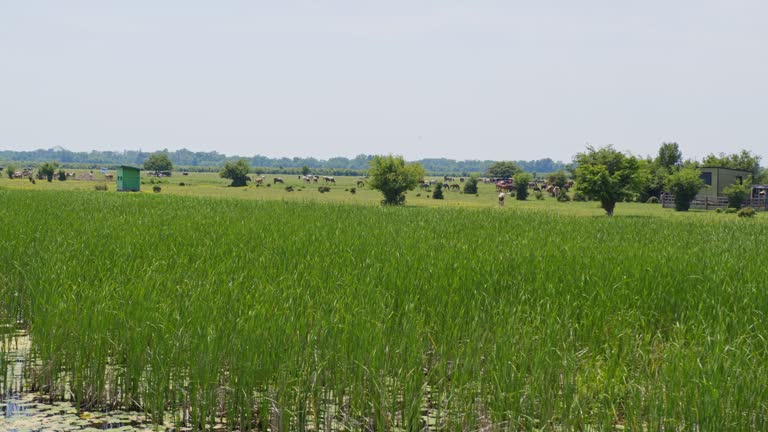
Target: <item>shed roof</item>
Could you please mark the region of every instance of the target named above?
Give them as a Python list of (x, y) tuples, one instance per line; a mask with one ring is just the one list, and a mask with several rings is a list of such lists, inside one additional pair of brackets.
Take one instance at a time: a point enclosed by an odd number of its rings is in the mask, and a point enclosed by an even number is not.
[(739, 171), (748, 173), (751, 171), (735, 168), (733, 168), (721, 166), (701, 166), (701, 169), (725, 169), (735, 171)]
[(141, 171), (141, 168), (133, 166), (125, 165), (119, 165), (119, 168), (125, 168), (137, 170)]

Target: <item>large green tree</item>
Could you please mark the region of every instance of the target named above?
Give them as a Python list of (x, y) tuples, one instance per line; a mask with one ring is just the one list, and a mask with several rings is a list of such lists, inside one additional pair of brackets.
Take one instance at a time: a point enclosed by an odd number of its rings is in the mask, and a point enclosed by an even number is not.
[(674, 195), (675, 210), (679, 211), (688, 211), (692, 201), (704, 185), (704, 181), (701, 178), (701, 171), (696, 168), (688, 167), (674, 172), (667, 177), (665, 182), (667, 191)]
[(520, 167), (513, 162), (509, 161), (499, 161), (501, 162), (496, 162), (489, 166), (487, 175), (490, 177), (497, 178), (512, 178), (518, 173), (522, 171)]
[(616, 150), (611, 146), (596, 148), (588, 146), (586, 151), (578, 153), (573, 159), (577, 166), (575, 170), (575, 179), (578, 190), (588, 198), (599, 201), (609, 217), (613, 215), (616, 203), (634, 195), (639, 186), (640, 180), (635, 176), (638, 172), (638, 161), (635, 157), (626, 155)]
[(248, 175), (250, 167), (246, 159), (240, 159), (235, 162), (227, 162), (222, 169), (219, 174), (221, 178), (231, 179), (232, 181), (230, 186), (235, 187), (247, 186)]
[(659, 149), (658, 154), (654, 162), (658, 166), (669, 170), (678, 165), (682, 162), (682, 154), (677, 143), (671, 142), (673, 143), (662, 143)]
[(418, 163), (413, 163), (407, 164), (402, 156), (376, 156), (370, 161), (369, 178), (369, 184), (371, 188), (382, 192), (384, 196), (383, 204), (388, 205), (399, 205), (405, 203), (405, 197), (404, 192), (414, 189), (425, 176), (425, 169)]
[(515, 175), (514, 180), (517, 200), (526, 200), (529, 194), (528, 187), (529, 183), (534, 180), (531, 174), (525, 172), (521, 172)]
[(155, 153), (150, 156), (145, 160), (144, 165), (144, 169), (147, 171), (157, 172), (162, 171), (171, 171), (173, 168), (173, 164), (167, 153)]

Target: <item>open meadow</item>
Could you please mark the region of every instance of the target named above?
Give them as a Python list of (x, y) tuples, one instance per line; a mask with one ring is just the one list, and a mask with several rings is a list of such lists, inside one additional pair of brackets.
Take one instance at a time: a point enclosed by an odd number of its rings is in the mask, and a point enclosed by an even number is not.
[[(514, 202), (499, 210), (491, 189), (477, 196), (446, 193), (444, 202), (408, 195), (408, 207), (380, 207), (373, 191), (344, 192), (345, 183), (322, 195), (313, 187), (288, 193), (281, 186), (227, 188), (211, 174), (167, 179), (158, 195), (146, 184), (142, 193), (97, 192), (86, 182), (0, 182), (0, 314), (7, 325), (26, 331), (31, 340), (22, 387), (52, 400), (72, 400), (82, 411), (138, 410), (162, 425), (201, 428), (214, 425), (239, 430), (630, 430), (765, 430), (768, 426), (768, 334), (765, 255), (768, 226), (761, 214), (754, 221), (699, 211), (681, 215), (652, 205), (620, 204), (615, 218), (604, 217), (594, 203)], [(207, 198), (207, 188), (229, 198), (245, 196), (253, 199)], [(10, 330), (4, 338), (3, 351), (13, 348)], [(0, 355), (5, 371), (13, 363)], [(11, 385), (2, 372), (4, 390)]]

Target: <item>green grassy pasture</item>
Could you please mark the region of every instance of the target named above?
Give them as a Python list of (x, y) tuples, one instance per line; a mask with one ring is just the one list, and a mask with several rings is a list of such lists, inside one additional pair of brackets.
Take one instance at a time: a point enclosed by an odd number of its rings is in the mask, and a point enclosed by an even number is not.
[[(153, 194), (153, 185), (161, 186), (161, 195), (176, 195), (200, 197), (217, 197), (250, 200), (276, 200), (281, 201), (356, 204), (367, 206), (377, 206), (382, 200), (382, 194), (366, 186), (358, 187), (356, 183), (359, 177), (335, 177), (337, 184), (328, 184), (332, 191), (320, 194), (317, 187), (324, 185), (323, 181), (308, 184), (294, 176), (267, 174), (263, 186), (257, 186), (251, 181), (247, 187), (235, 188), (228, 187), (230, 181), (219, 177), (217, 173), (200, 173), (190, 172), (187, 177), (176, 171), (172, 177), (158, 179), (148, 176), (142, 171), (142, 194)], [(419, 189), (407, 193), (406, 205), (417, 207), (468, 208), (499, 208), (494, 184), (480, 184), (477, 195), (445, 190), (443, 200), (432, 199), (429, 192)], [(508, 196), (503, 212), (522, 209), (580, 216), (601, 216), (605, 214), (597, 202), (559, 202), (545, 194), (544, 200), (538, 200), (531, 194), (527, 201), (518, 201)], [(94, 170), (94, 180), (74, 180), (46, 182), (37, 180), (35, 185), (24, 179), (9, 180), (5, 177), (0, 178), (0, 188), (28, 190), (47, 190), (92, 191), (97, 184), (107, 184), (109, 193), (115, 193), (116, 187), (115, 180), (107, 181), (100, 172)], [(633, 217), (644, 216), (674, 218), (686, 220), (715, 218), (719, 220), (724, 218), (711, 212), (693, 210), (683, 213), (677, 213), (670, 209), (663, 209), (660, 204), (618, 203), (615, 216), (621, 217), (628, 216)], [(272, 184), (275, 177), (283, 177), (285, 184)], [(285, 191), (286, 186), (293, 186), (294, 192)], [(452, 183), (463, 185), (457, 176)], [(431, 176), (427, 179), (442, 179), (442, 177)], [(81, 170), (76, 172), (81, 175), (89, 171)], [(357, 189), (355, 195), (350, 192), (351, 188)]]
[[(29, 329), (35, 366), (28, 380), (51, 398), (72, 398), (85, 409), (136, 409), (148, 412), (156, 422), (203, 427), (223, 420), (230, 428), (268, 430), (570, 430), (627, 428), (631, 430), (766, 430), (768, 426), (768, 302), (765, 258), (768, 223), (700, 213), (690, 217), (614, 217), (574, 217), (557, 211), (556, 202), (535, 212), (511, 202), (503, 209), (425, 208), (323, 203), (307, 189), (282, 199), (245, 200), (190, 197), (179, 194), (38, 191), (0, 190), (0, 309), (3, 319)], [(278, 193), (274, 187), (227, 190), (232, 196)], [(326, 195), (343, 195), (342, 186)]]

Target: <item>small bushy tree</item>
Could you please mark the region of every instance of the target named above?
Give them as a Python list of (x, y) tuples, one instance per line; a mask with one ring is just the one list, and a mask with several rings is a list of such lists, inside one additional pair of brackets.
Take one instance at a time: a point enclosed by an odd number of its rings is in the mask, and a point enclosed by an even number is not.
[(38, 170), (40, 174), (46, 178), (48, 182), (52, 182), (57, 166), (56, 162), (46, 162), (40, 166), (39, 170)]
[(725, 194), (728, 199), (729, 203), (729, 207), (740, 209), (745, 201), (749, 198), (751, 191), (751, 181), (747, 180), (749, 181), (745, 181), (741, 184), (736, 183), (723, 189), (723, 193)]
[(585, 152), (578, 153), (574, 159), (576, 165), (575, 174), (575, 181), (579, 189), (587, 198), (598, 200), (608, 216), (612, 216), (617, 202), (622, 201), (628, 196), (633, 196), (635, 190), (639, 188), (642, 183), (640, 178), (636, 176), (639, 167), (638, 160), (634, 157), (625, 155), (609, 146), (596, 149), (589, 145)]
[(516, 200), (526, 200), (529, 193), (528, 188), (528, 184), (533, 180), (533, 176), (529, 173), (521, 172), (514, 176), (514, 180), (516, 193)]
[(147, 171), (157, 172), (162, 171), (172, 171), (173, 168), (173, 164), (169, 157), (166, 153), (156, 153), (148, 157), (144, 163), (144, 169)]
[(250, 167), (246, 159), (241, 159), (236, 162), (227, 162), (218, 175), (222, 178), (232, 179), (232, 182), (230, 186), (235, 187), (247, 186), (247, 178)]
[(16, 166), (10, 164), (5, 167), (6, 171), (6, 175), (7, 175), (9, 179), (13, 179), (15, 177), (13, 177), (16, 170)]
[(443, 191), (443, 187), (441, 183), (438, 182), (435, 186), (432, 196), (433, 199), (440, 199), (440, 200), (444, 199)]
[(688, 211), (692, 201), (704, 185), (704, 181), (701, 178), (701, 171), (695, 168), (690, 167), (671, 173), (667, 178), (665, 182), (668, 191), (674, 195), (675, 211)]
[(402, 205), (405, 201), (405, 197), (404, 192), (416, 188), (425, 175), (425, 169), (418, 163), (413, 163), (407, 164), (402, 156), (375, 156), (370, 161), (369, 180), (369, 184), (372, 189), (381, 191), (384, 196), (382, 204), (389, 205)]
[(478, 192), (478, 177), (474, 175), (473, 175), (468, 178), (464, 184), (464, 187), (463, 192), (466, 194), (477, 194)]
[(549, 185), (556, 186), (560, 187), (562, 190), (566, 184), (568, 180), (567, 175), (564, 170), (560, 170), (556, 172), (551, 174), (547, 178), (547, 182)]
[(57, 174), (59, 182), (60, 181), (66, 181), (66, 172), (63, 170), (59, 170)]

